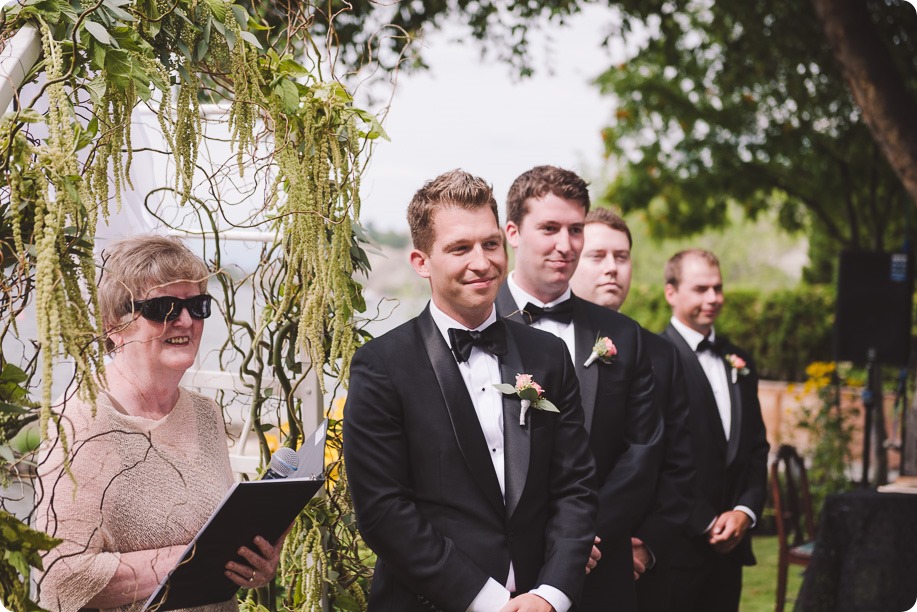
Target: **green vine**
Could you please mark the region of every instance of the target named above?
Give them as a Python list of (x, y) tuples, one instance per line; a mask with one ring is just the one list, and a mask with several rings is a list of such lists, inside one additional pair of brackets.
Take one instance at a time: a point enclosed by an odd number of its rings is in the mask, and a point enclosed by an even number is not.
[[(0, 118), (0, 255), (4, 277), (0, 308), (4, 320), (0, 340), (15, 326), (15, 316), (33, 302), (37, 319), (37, 343), (20, 388), (27, 393), (37, 365), (41, 364), (40, 407), (1, 411), (0, 450), (28, 420), (38, 417), (43, 438), (50, 424), (59, 428), (52, 402), (52, 371), (58, 360), (69, 359), (76, 366), (72, 385), (92, 404), (104, 373), (104, 338), (95, 286), (94, 238), (100, 215), (107, 218), (112, 200), (120, 208), (123, 191), (129, 186), (134, 147), (131, 138), (131, 117), (139, 103), (153, 108), (174, 167), (174, 179), (162, 181), (178, 203), (196, 211), (217, 248), (213, 263), (225, 292), (224, 314), (232, 332), (223, 353), (228, 366), (236, 367), (251, 392), (251, 407), (263, 458), (269, 457), (270, 409), (276, 409), (283, 443), (297, 447), (308, 429), (296, 391), (311, 370), (324, 390), (326, 374), (345, 382), (350, 358), (365, 336), (354, 327), (354, 316), (365, 309), (361, 287), (352, 277), (355, 270), (369, 268), (359, 237), (361, 155), (368, 141), (385, 135), (374, 115), (357, 108), (344, 86), (302, 66), (302, 49), (315, 50), (308, 33), (310, 4), (301, 3), (289, 22), (298, 26), (280, 37), (252, 17), (244, 5), (222, 0), (24, 0), (7, 10), (6, 26), (15, 29), (31, 23), (40, 31), (43, 58), (28, 79), (34, 100), (17, 99), (14, 111)], [(280, 581), (264, 596), (244, 598), (252, 608), (314, 610), (324, 592), (337, 608), (365, 609), (371, 562), (359, 541), (343, 475), (299, 519), (288, 541)], [(225, 201), (204, 202), (199, 191), (215, 177), (203, 175), (198, 159), (205, 133), (201, 102), (228, 100), (228, 126), (237, 171), (268, 180), (267, 200), (247, 226), (277, 233), (277, 239), (265, 248), (257, 279), (243, 279), (259, 287), (253, 317), (236, 316), (236, 282), (220, 263), (220, 235), (226, 228)], [(335, 423), (328, 448), (340, 450), (340, 427)], [(20, 579), (2, 566), (0, 581)], [(283, 393), (272, 396), (267, 380), (276, 381)], [(21, 574), (28, 569), (20, 563), (13, 568)]]

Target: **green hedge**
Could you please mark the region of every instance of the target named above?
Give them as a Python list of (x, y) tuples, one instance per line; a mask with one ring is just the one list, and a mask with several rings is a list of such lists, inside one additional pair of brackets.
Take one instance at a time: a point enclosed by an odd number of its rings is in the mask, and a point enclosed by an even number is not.
[[(716, 326), (717, 331), (748, 351), (754, 356), (761, 378), (778, 380), (801, 381), (805, 379), (805, 368), (811, 361), (830, 361), (833, 357), (833, 327), (835, 307), (835, 292), (831, 286), (800, 286), (794, 289), (769, 292), (735, 288), (727, 292), (725, 306)], [(661, 331), (668, 323), (672, 313), (659, 286), (651, 288), (633, 286), (622, 312), (634, 318), (650, 331)]]

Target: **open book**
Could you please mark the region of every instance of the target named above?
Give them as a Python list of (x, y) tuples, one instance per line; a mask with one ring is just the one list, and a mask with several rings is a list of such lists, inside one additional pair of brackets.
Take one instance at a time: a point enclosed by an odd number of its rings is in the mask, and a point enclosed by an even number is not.
[(235, 483), (227, 492), (222, 501), (186, 549), (179, 564), (172, 570), (145, 604), (145, 610), (164, 611), (227, 601), (234, 597), (239, 587), (225, 576), (225, 564), (231, 560), (246, 563), (236, 552), (242, 546), (254, 548), (253, 540), (258, 534), (270, 542), (276, 541), (323, 485), (324, 452), (327, 424), (326, 419), (311, 436), (307, 438), (298, 453), (300, 459), (298, 470), (286, 478)]

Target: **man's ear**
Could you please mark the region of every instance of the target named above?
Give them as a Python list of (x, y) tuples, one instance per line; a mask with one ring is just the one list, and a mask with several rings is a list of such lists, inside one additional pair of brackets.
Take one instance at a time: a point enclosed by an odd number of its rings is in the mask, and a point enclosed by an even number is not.
[(411, 265), (417, 274), (423, 278), (430, 278), (430, 272), (427, 265), (427, 255), (418, 249), (413, 249), (410, 253), (409, 257)]
[(666, 300), (670, 306), (674, 307), (674, 302), (676, 292), (677, 294), (677, 289), (674, 285), (670, 283), (666, 283), (664, 287), (664, 292)]
[(519, 232), (519, 227), (515, 222), (511, 221), (507, 221), (505, 229), (505, 235), (507, 241), (514, 249), (518, 247), (519, 239), (520, 239)]

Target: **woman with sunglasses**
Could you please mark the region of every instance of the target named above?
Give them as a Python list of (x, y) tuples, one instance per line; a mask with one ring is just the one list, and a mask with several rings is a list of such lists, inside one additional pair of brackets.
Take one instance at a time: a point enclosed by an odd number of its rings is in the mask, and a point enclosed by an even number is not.
[[(106, 369), (106, 380), (94, 406), (69, 393), (58, 408), (65, 439), (53, 436), (42, 456), (37, 526), (64, 541), (46, 555), (39, 585), (40, 605), (50, 610), (77, 611), (83, 609), (139, 609), (180, 557), (189, 542), (211, 514), (232, 482), (223, 418), (214, 400), (178, 387), (184, 372), (195, 363), (205, 320), (211, 314), (211, 297), (206, 294), (209, 272), (205, 264), (177, 239), (146, 234), (117, 242), (105, 251), (99, 286), (100, 305), (112, 358)], [(276, 571), (282, 540), (272, 545), (259, 537), (234, 560), (226, 560), (225, 575), (240, 587), (253, 588), (270, 583)], [(236, 601), (199, 608), (210, 610), (237, 610)], [(69, 457), (72, 476), (63, 467), (64, 452)]]

